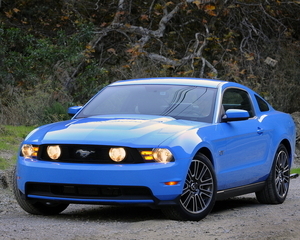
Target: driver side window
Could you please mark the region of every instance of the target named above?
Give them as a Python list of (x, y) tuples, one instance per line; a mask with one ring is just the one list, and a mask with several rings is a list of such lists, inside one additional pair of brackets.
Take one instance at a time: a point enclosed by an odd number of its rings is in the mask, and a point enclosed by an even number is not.
[(225, 90), (223, 96), (222, 104), (223, 106), (225, 111), (229, 109), (238, 109), (245, 110), (249, 112), (250, 117), (253, 117), (254, 115), (253, 108), (249, 97), (247, 92), (240, 89), (232, 88), (230, 89)]

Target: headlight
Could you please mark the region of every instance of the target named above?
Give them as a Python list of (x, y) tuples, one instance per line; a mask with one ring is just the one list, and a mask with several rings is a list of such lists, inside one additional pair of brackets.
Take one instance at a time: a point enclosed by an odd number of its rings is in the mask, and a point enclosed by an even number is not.
[(126, 155), (126, 152), (124, 148), (111, 148), (109, 151), (109, 155), (112, 160), (116, 162), (120, 162), (125, 159)]
[(38, 150), (39, 148), (30, 144), (26, 144), (22, 145), (21, 149), (22, 155), (26, 158), (38, 157), (37, 156)]
[(171, 152), (167, 149), (163, 148), (156, 148), (152, 150), (144, 150), (140, 152), (145, 161), (153, 161), (153, 160), (160, 163), (167, 163), (173, 161), (173, 156)]
[(173, 159), (173, 155), (172, 154), (168, 149), (162, 148), (155, 148), (157, 149), (153, 149), (153, 157), (156, 162), (164, 163), (168, 163), (169, 162)]
[(59, 145), (51, 145), (53, 146), (48, 146), (47, 149), (47, 153), (49, 157), (53, 160), (57, 160), (60, 157), (61, 153), (61, 147), (60, 149)]

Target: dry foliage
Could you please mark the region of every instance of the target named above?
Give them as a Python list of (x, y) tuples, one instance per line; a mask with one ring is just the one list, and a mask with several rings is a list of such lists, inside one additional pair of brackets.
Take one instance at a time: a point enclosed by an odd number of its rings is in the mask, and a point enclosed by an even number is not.
[[(34, 0), (1, 1), (1, 29), (0, 37), (5, 46), (0, 52), (3, 59), (0, 63), (0, 88), (3, 93), (0, 99), (0, 121), (10, 124), (24, 122), (29, 124), (61, 119), (52, 105), (54, 101), (64, 107), (74, 103), (83, 103), (100, 88), (106, 84), (121, 79), (160, 76), (217, 78), (242, 83), (254, 89), (271, 102), (277, 109), (290, 112), (299, 110), (299, 37), (300, 27), (298, 13), (300, 9), (300, 1), (286, 0), (281, 1), (227, 0), (175, 0), (171, 1), (157, 0), (146, 1), (128, 0), (77, 0), (42, 1)], [(41, 106), (33, 107), (30, 96), (45, 106), (41, 111)], [(53, 117), (43, 116), (45, 108), (52, 108)], [(20, 31), (19, 36), (11, 30), (16, 28)]]

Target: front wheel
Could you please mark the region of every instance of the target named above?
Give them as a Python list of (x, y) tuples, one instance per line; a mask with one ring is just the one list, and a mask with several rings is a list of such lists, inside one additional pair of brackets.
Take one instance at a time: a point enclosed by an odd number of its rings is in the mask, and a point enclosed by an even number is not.
[(282, 143), (277, 150), (275, 156), (272, 168), (266, 183), (265, 187), (260, 192), (256, 192), (256, 196), (257, 200), (261, 203), (272, 204), (279, 204), (284, 202), (288, 192), (290, 180), (290, 171), (289, 158), (288, 151)]
[(31, 201), (24, 198), (21, 193), (17, 186), (16, 175), (16, 170), (14, 170), (13, 177), (13, 191), (16, 199), (21, 208), (27, 212), (31, 214), (40, 215), (54, 215), (58, 214), (63, 211), (67, 208), (69, 204), (65, 203), (53, 202), (45, 202)]
[(215, 172), (209, 159), (205, 155), (201, 154), (197, 154), (195, 158), (191, 163), (185, 181), (183, 191), (176, 206), (170, 206), (161, 210), (170, 218), (176, 220), (190, 220), (197, 221), (202, 219), (208, 215), (212, 209), (214, 205), (216, 197), (216, 188), (217, 188)]

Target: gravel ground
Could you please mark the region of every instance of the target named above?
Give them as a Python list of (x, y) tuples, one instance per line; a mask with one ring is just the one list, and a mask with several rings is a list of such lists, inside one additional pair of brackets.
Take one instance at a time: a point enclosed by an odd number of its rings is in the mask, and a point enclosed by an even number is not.
[(10, 183), (6, 184), (0, 184), (0, 239), (6, 240), (19, 239), (60, 239), (64, 240), (83, 239), (120, 239), (124, 240), (145, 239), (202, 239), (216, 240), (227, 239), (258, 239), (262, 240), (267, 239), (285, 239), (289, 240), (296, 239), (300, 239), (300, 177), (291, 180), (290, 190), (286, 200), (283, 204), (277, 205), (264, 205), (257, 202), (254, 194), (250, 194), (223, 201), (217, 202), (212, 212), (204, 219), (198, 222), (184, 222), (168, 220), (160, 211), (142, 207), (128, 207), (76, 205), (71, 205), (63, 212), (59, 215), (55, 216), (40, 216), (30, 215), (24, 212), (17, 204), (9, 187)]

